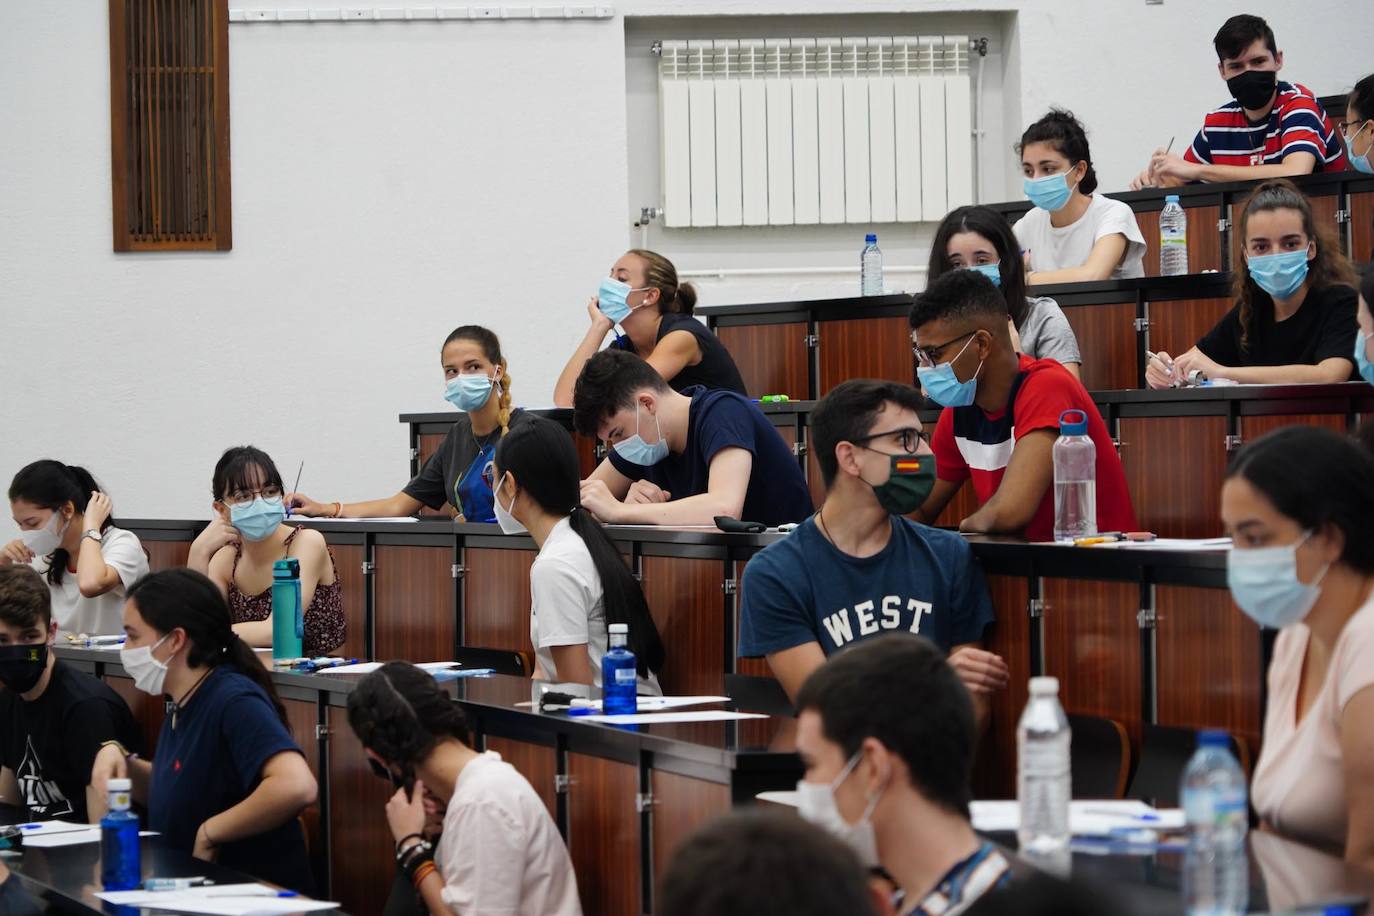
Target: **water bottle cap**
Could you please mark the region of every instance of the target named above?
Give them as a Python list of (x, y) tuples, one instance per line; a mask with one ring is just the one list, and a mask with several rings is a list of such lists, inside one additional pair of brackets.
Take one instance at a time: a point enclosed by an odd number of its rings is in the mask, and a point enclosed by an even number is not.
[(1176, 194), (1166, 195), (1166, 203), (1178, 203), (1180, 200), (1180, 196)]
[(628, 624), (620, 623), (613, 623), (608, 626), (608, 633), (613, 635), (616, 634), (628, 634)]
[(1057, 696), (1059, 688), (1059, 680), (1055, 677), (1042, 677), (1032, 677), (1029, 682), (1029, 691), (1032, 696)]
[(300, 566), (298, 558), (290, 557), (275, 561), (273, 565), (273, 578), (298, 578), (300, 575)]
[(868, 244), (876, 244), (877, 238), (876, 234), (872, 233), (868, 233), (865, 238), (865, 242)]
[(107, 781), (107, 788), (109, 791), (122, 792), (130, 792), (132, 784), (130, 778), (112, 778)]
[(1061, 435), (1070, 435), (1083, 436), (1088, 434), (1088, 418), (1085, 411), (1078, 409), (1070, 409), (1062, 412), (1059, 419)]
[(1229, 733), (1223, 730), (1208, 729), (1200, 731), (1198, 736), (1199, 746), (1206, 747), (1214, 747), (1229, 748), (1230, 744), (1230, 737)]

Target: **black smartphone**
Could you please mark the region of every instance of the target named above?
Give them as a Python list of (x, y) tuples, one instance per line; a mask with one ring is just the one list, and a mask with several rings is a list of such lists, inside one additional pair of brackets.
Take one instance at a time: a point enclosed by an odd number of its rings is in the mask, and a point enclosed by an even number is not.
[(762, 523), (743, 521), (726, 516), (716, 516), (713, 521), (719, 530), (732, 533), (764, 533), (768, 527)]

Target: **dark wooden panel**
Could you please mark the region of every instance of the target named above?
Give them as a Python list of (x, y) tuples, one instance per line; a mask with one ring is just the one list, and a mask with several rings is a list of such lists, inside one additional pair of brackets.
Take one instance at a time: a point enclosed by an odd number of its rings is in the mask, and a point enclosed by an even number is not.
[(374, 604), (377, 658), (381, 660), (403, 659), (414, 662), (446, 660), (451, 658), (456, 641), (456, 616), (454, 582), (451, 571), (453, 552), (445, 547), (399, 546), (376, 546), (374, 550)]
[(1164, 537), (1208, 537), (1221, 535), (1219, 507), (1220, 491), (1227, 463), (1225, 444), (1228, 423), (1223, 416), (1166, 418), (1124, 418), (1118, 421), (1122, 443), (1120, 454), (1133, 504), (1141, 527)]
[(1374, 261), (1374, 192), (1350, 193), (1351, 229), (1352, 259), (1358, 263)]
[(573, 784), (568, 796), (569, 818), (569, 846), (584, 913), (605, 916), (634, 916), (640, 912), (639, 849), (639, 819), (635, 805), (638, 783), (637, 771), (632, 765), (576, 754), (568, 754), (568, 768)]
[[(1186, 207), (1187, 220), (1189, 273), (1221, 269), (1221, 256), (1220, 235), (1217, 226), (1220, 215), (1220, 206)], [(1159, 211), (1136, 212), (1137, 222), (1146, 244), (1144, 260), (1145, 276), (1161, 276), (1160, 261)]]
[(106, 675), (104, 679), (107, 684), (124, 699), (140, 728), (144, 741), (143, 757), (151, 759), (155, 751), (157, 740), (165, 715), (165, 706), (161, 697), (155, 697), (137, 688), (131, 678)]
[(1024, 577), (988, 576), (988, 584), (998, 621), (985, 632), (985, 647), (1004, 658), (1009, 668), (1009, 685), (992, 699), (989, 727), (981, 737), (973, 776), (976, 798), (1014, 798), (1016, 786), (1016, 726), (1028, 697), (1028, 682), (1031, 675), (1027, 581)]
[(155, 572), (168, 569), (186, 566), (189, 554), (190, 541), (141, 540), (142, 545), (148, 555), (150, 572)]
[(600, 463), (596, 455), (597, 443), (595, 439), (576, 433), (572, 433), (573, 439), (578, 455), (580, 471), (583, 479), (588, 478)]
[(1243, 444), (1256, 441), (1268, 433), (1278, 429), (1294, 425), (1304, 425), (1321, 427), (1343, 435), (1347, 433), (1347, 417), (1343, 414), (1310, 414), (1306, 415), (1285, 415), (1241, 416), (1240, 421), (1240, 433)]
[(1089, 391), (1130, 389), (1138, 387), (1137, 358), (1137, 340), (1134, 324), (1136, 313), (1135, 303), (1131, 302), (1065, 307), (1064, 312), (1076, 336), (1083, 359), (1080, 369), (1081, 380)]
[(806, 474), (813, 505), (818, 510), (824, 504), (826, 490), (816, 451), (814, 442), (809, 440), (806, 467)]
[(346, 658), (363, 658), (366, 653), (366, 598), (367, 580), (362, 570), (365, 549), (359, 544), (330, 544), (335, 564), (335, 576), (341, 587), (341, 596), (347, 627), (345, 642), (334, 653)]
[(1228, 590), (1163, 586), (1156, 587), (1158, 703), (1159, 724), (1193, 728), (1218, 727), (1244, 736), (1254, 751), (1261, 733), (1261, 687), (1263, 679), (1260, 629), (1233, 604)]
[(530, 613), (531, 599), (529, 579), (530, 567), (536, 555), (534, 551), (481, 548), (467, 548), (464, 552), (464, 563), (467, 568), (463, 581), (464, 595), (464, 645), (493, 648), (533, 651), (530, 635)]
[(330, 832), (334, 871), (330, 899), (339, 901), (345, 911), (353, 913), (380, 913), (389, 893), (394, 874), (393, 843), (384, 812), (386, 803), (393, 791), (389, 783), (375, 776), (367, 766), (361, 745), (349, 726), (345, 709), (332, 706), (329, 710), (329, 726), (331, 730), (329, 765), (331, 792), (331, 815)]
[(642, 588), (665, 647), (667, 659), (658, 677), (664, 693), (670, 695), (722, 695), (724, 688), (725, 619), (723, 585), (725, 564), (723, 560), (678, 558), (646, 556), (642, 558)]
[(731, 803), (729, 787), (656, 770), (652, 774), (652, 790), (654, 805), (652, 809), (653, 853), (653, 874), (656, 885), (667, 870), (681, 842), (698, 827), (729, 810)]
[(843, 381), (854, 378), (877, 378), (911, 384), (915, 382), (915, 360), (912, 350), (910, 326), (905, 316), (883, 318), (870, 318), (823, 322), (819, 324), (819, 398)]
[(1149, 332), (1149, 348), (1155, 352), (1165, 352), (1177, 356), (1192, 348), (1232, 307), (1230, 299), (1214, 298), (1208, 299), (1163, 301), (1151, 302), (1149, 306), (1150, 327)]
[(1043, 596), (1047, 605), (1043, 616), (1046, 674), (1059, 678), (1061, 702), (1069, 713), (1104, 716), (1122, 721), (1138, 743), (1141, 723), (1141, 685), (1140, 640), (1137, 616), (1139, 605), (1139, 585), (1130, 583), (1045, 579)]
[[(417, 444), (419, 465), (422, 467), (429, 457), (437, 451), (446, 436), (446, 432), (441, 434), (422, 434), (417, 436)], [(447, 504), (439, 509), (432, 509), (427, 506), (421, 506), (419, 514), (423, 517), (447, 517), (449, 513)]]
[[(299, 700), (284, 699), (290, 733), (301, 749), (312, 773), (319, 775), (319, 750), (315, 730), (318, 723), (318, 708), (316, 703)], [(320, 805), (318, 801), (302, 812), (301, 819), (312, 866), (318, 882), (323, 880), (326, 874)]]
[(794, 400), (809, 398), (809, 352), (805, 339), (809, 332), (806, 322), (780, 324), (731, 326), (717, 328), (717, 334), (722, 343), (731, 354), (740, 372), (750, 396), (755, 398), (771, 394), (785, 394)]
[(511, 765), (526, 778), (544, 803), (551, 817), (556, 817), (556, 803), (555, 784), (556, 766), (555, 753), (552, 747), (528, 743), (489, 735), (486, 739), (486, 749), (500, 754), (503, 760)]

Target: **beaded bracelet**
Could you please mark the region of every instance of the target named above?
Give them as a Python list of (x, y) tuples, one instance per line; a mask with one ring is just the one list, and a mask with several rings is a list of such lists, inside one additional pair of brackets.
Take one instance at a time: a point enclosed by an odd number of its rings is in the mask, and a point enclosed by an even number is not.
[(427, 859), (416, 869), (412, 878), (412, 884), (418, 890), (428, 876), (432, 873), (436, 872), (437, 868), (432, 859)]

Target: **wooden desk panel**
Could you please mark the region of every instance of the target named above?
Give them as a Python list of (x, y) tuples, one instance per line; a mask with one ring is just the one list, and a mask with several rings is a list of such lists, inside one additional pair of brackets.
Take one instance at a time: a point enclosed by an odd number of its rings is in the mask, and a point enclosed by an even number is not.
[(1016, 730), (1020, 715), (1028, 700), (1028, 682), (1032, 672), (1029, 649), (1031, 620), (1028, 615), (1029, 589), (1025, 577), (990, 575), (988, 584), (998, 621), (985, 632), (985, 648), (1003, 657), (1009, 668), (1009, 686), (992, 699), (990, 724), (980, 741), (972, 781), (978, 798), (1014, 798), (1016, 789)]
[(1063, 311), (1077, 339), (1083, 360), (1080, 369), (1081, 381), (1088, 390), (1118, 390), (1138, 387), (1137, 352), (1137, 337), (1135, 329), (1136, 307), (1134, 302), (1065, 307)]
[[(446, 437), (446, 433), (417, 434), (418, 464), (422, 468), (427, 460), (437, 451)], [(438, 518), (449, 517), (448, 506), (444, 505), (437, 509), (432, 509), (426, 506), (422, 506), (419, 512), (420, 516), (426, 518)]]
[(1141, 720), (1141, 678), (1140, 633), (1137, 621), (1140, 593), (1138, 583), (1044, 579), (1044, 594), (1046, 604), (1043, 619), (1046, 674), (1059, 678), (1059, 696), (1066, 712), (1111, 717), (1126, 725), (1134, 741), (1139, 741)]
[(512, 766), (524, 776), (540, 797), (551, 817), (556, 818), (556, 798), (555, 785), (556, 763), (554, 747), (535, 744), (496, 736), (486, 736), (486, 749), (499, 753), (504, 761)]
[(1233, 604), (1228, 590), (1162, 586), (1156, 586), (1157, 706), (1159, 724), (1192, 728), (1221, 727), (1246, 738), (1252, 749), (1257, 748), (1262, 728), (1259, 686), (1263, 679), (1260, 629)]
[(658, 679), (666, 695), (723, 695), (725, 663), (724, 560), (644, 556), (642, 560), (642, 588), (665, 647), (667, 659)]
[(600, 463), (596, 455), (597, 441), (593, 438), (574, 433), (572, 437), (578, 454), (580, 471), (583, 479), (588, 478)]
[(368, 581), (361, 568), (365, 558), (365, 548), (360, 544), (342, 544), (332, 543), (330, 547), (334, 556), (336, 580), (340, 583), (342, 601), (347, 627), (345, 642), (334, 653), (346, 658), (362, 658), (366, 656), (366, 605)]
[(374, 549), (374, 577), (375, 653), (378, 660), (404, 659), (414, 662), (450, 660), (456, 643), (457, 625), (454, 582), (452, 575), (453, 552), (446, 547), (377, 545)]
[(141, 542), (148, 555), (150, 572), (156, 572), (173, 568), (186, 567), (189, 555), (190, 541), (169, 541), (148, 539)]
[[(1191, 273), (1222, 269), (1220, 238), (1217, 226), (1220, 216), (1220, 206), (1213, 205), (1184, 208), (1188, 219), (1187, 243), (1188, 253), (1188, 266)], [(1146, 244), (1144, 260), (1145, 275), (1151, 277), (1160, 276), (1160, 240), (1159, 223), (1161, 211), (1137, 211), (1135, 217)]]
[(1193, 347), (1232, 308), (1232, 303), (1228, 298), (1153, 301), (1149, 303), (1149, 349), (1155, 352), (1166, 352), (1173, 356), (1180, 355)]
[[(1318, 225), (1325, 226), (1333, 237), (1339, 238), (1340, 226), (1336, 218), (1340, 198), (1336, 193), (1319, 195), (1307, 193), (1315, 221)], [(1249, 200), (1250, 193), (1243, 193), (1231, 206), (1233, 250), (1233, 264), (1239, 264), (1244, 257), (1244, 240), (1241, 236), (1241, 219), (1245, 203)]]
[(815, 397), (821, 397), (841, 382), (854, 378), (878, 378), (912, 385), (915, 381), (915, 358), (912, 351), (911, 330), (906, 316), (818, 322), (819, 352), (819, 389)]
[(568, 754), (568, 771), (573, 783), (568, 795), (569, 825), (568, 845), (575, 871), (584, 913), (605, 916), (633, 916), (641, 912), (639, 870), (635, 867), (640, 855), (639, 817), (635, 802), (638, 791), (638, 775), (635, 767), (628, 764), (577, 754)]
[(1141, 527), (1162, 537), (1201, 538), (1221, 535), (1219, 506), (1220, 492), (1227, 464), (1226, 441), (1228, 430), (1226, 417), (1218, 416), (1123, 418), (1119, 421), (1120, 453), (1132, 501)]
[[(284, 698), (283, 701), (287, 714), (289, 732), (302, 751), (312, 773), (319, 774), (319, 750), (316, 729), (318, 722), (318, 703)], [(321, 804), (318, 800), (302, 812), (300, 816), (304, 830), (309, 857), (316, 877), (317, 887), (322, 888), (328, 870), (322, 841), (322, 815)]]
[(808, 440), (808, 450), (806, 464), (806, 475), (809, 489), (814, 507), (818, 510), (824, 503), (826, 490), (815, 447), (814, 442)]
[(1343, 414), (1282, 414), (1280, 415), (1248, 415), (1240, 417), (1240, 432), (1242, 444), (1246, 444), (1256, 441), (1274, 430), (1295, 425), (1317, 426), (1344, 435), (1351, 431), (1348, 427), (1347, 417)]
[(750, 396), (755, 398), (771, 394), (785, 394), (794, 400), (809, 397), (809, 351), (806, 340), (809, 330), (806, 321), (775, 324), (717, 326), (717, 335), (736, 363)]
[(731, 805), (730, 790), (728, 786), (655, 770), (651, 778), (651, 789), (654, 801), (652, 813), (653, 871), (660, 880), (666, 873), (680, 844), (698, 827), (729, 811)]
[(1349, 208), (1351, 213), (1350, 232), (1352, 259), (1357, 263), (1363, 263), (1367, 261), (1374, 261), (1374, 190), (1363, 192), (1354, 192), (1349, 195)]
[(329, 775), (331, 788), (330, 835), (334, 869), (330, 899), (339, 901), (345, 911), (353, 913), (381, 913), (389, 894), (394, 873), (394, 846), (385, 815), (385, 805), (394, 791), (390, 783), (375, 776), (367, 765), (362, 747), (348, 723), (346, 708), (329, 707), (330, 744)]
[(536, 553), (530, 550), (487, 548), (464, 548), (464, 564), (467, 568), (463, 581), (464, 597), (463, 644), (469, 646), (534, 651), (530, 638), (530, 618), (531, 598), (529, 571)]

